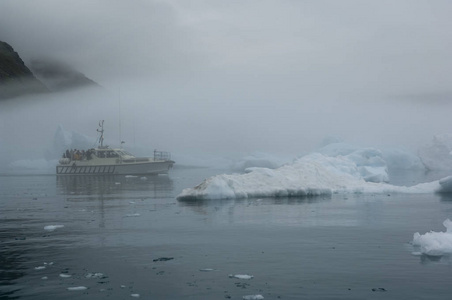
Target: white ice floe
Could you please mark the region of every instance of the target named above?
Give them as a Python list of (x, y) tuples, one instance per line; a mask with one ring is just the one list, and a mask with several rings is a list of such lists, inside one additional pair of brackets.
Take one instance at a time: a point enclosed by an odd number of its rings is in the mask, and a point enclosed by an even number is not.
[(251, 279), (255, 276), (244, 274), (235, 274), (237, 275), (230, 274), (229, 277), (232, 278), (247, 280)]
[(261, 300), (265, 298), (262, 295), (258, 294), (254, 295), (247, 295), (242, 297), (242, 299), (247, 300)]
[(90, 279), (95, 278), (97, 279), (102, 278), (106, 276), (102, 273), (87, 273), (85, 276), (85, 278), (86, 278)]
[(63, 225), (48, 225), (44, 227), (44, 230), (49, 231), (53, 231), (59, 228), (63, 228), (65, 226)]
[(126, 214), (125, 217), (138, 217), (141, 215), (138, 213), (135, 213), (131, 214)]
[(37, 270), (41, 270), (46, 269), (46, 266), (38, 266), (33, 269)]
[(41, 277), (42, 280), (47, 280), (49, 278), (46, 276)]
[(431, 231), (426, 233), (422, 235), (417, 232), (414, 234), (412, 244), (416, 247), (420, 249), (420, 253), (431, 256), (441, 256), (447, 254), (452, 254), (452, 222), (448, 219), (443, 222), (443, 224), (446, 228), (446, 232), (437, 232)]
[(58, 275), (62, 278), (69, 278), (73, 276), (69, 274), (67, 274), (62, 273)]
[(84, 286), (77, 286), (75, 287), (68, 287), (67, 290), (70, 291), (80, 291), (85, 290), (88, 288)]
[(131, 297), (139, 298), (140, 296), (140, 294), (134, 293), (135, 294), (131, 294)]
[(198, 271), (204, 272), (208, 272), (215, 271), (215, 269), (209, 268), (203, 268), (205, 269), (201, 269)]
[[(253, 168), (250, 172), (245, 174), (217, 175), (209, 178), (194, 188), (184, 189), (177, 199), (181, 200), (188, 199), (225, 199), (304, 196), (358, 193), (372, 193), (376, 194), (391, 193), (419, 193), (452, 192), (452, 177), (448, 177), (441, 180), (428, 183), (424, 183), (409, 187), (401, 186), (396, 186), (382, 182), (374, 181), (386, 181), (386, 168), (382, 161), (380, 152), (372, 148), (356, 150), (352, 150), (344, 146), (342, 150), (335, 148), (338, 153), (329, 153), (328, 149), (321, 150), (327, 154), (315, 153), (307, 155), (277, 169), (259, 168)], [(340, 153), (350, 153), (345, 155)]]

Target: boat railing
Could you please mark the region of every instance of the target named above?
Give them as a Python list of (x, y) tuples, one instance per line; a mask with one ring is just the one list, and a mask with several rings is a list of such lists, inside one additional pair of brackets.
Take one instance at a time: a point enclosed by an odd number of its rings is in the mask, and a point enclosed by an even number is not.
[(171, 153), (166, 151), (162, 151), (154, 150), (154, 161), (159, 160), (171, 160)]
[(120, 160), (125, 163), (131, 163), (144, 162), (148, 162), (149, 160), (149, 158), (145, 158), (145, 157), (142, 158), (138, 157), (134, 157), (136, 158), (124, 159)]

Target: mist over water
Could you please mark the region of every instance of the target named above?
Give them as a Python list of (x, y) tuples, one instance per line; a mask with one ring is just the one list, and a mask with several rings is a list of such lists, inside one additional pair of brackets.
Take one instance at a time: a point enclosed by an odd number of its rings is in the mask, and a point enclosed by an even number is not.
[[(73, 299), (122, 299), (132, 297), (159, 299), (242, 299), (332, 299), (401, 299), (420, 298), (445, 299), (450, 296), (451, 235), (452, 187), (452, 122), (451, 55), (452, 1), (327, 1), (212, 0), (206, 1), (150, 0), (119, 1), (1, 0), (0, 5), (0, 40), (9, 43), (29, 67), (40, 61), (45, 72), (49, 70), (45, 62), (64, 67), (58, 74), (77, 74), (80, 81), (98, 83), (79, 89), (52, 73), (53, 92), (0, 100), (0, 256), (5, 261), (0, 298)], [(168, 176), (55, 176), (55, 167), (64, 150), (66, 136), (72, 148), (95, 146), (99, 121), (104, 120), (104, 143), (117, 148), (123, 140), (125, 149), (139, 156), (152, 155), (154, 149), (170, 151), (176, 163)]]
[(354, 144), (376, 147), (400, 147), (415, 152), (435, 135), (447, 132), (452, 122), (449, 116), (451, 95), (449, 75), (451, 42), (448, 36), (450, 3), (441, 1), (415, 5), (407, 1), (376, 3), (365, 6), (355, 1), (302, 3), (274, 3), (269, 1), (231, 2), (226, 5), (220, 1), (192, 3), (173, 1), (140, 1), (131, 3), (78, 1), (67, 6), (64, 2), (48, 0), (37, 3), (18, 1), (3, 1), (0, 5), (0, 39), (10, 43), (27, 64), (34, 59), (49, 58), (63, 62), (101, 85), (100, 89), (80, 89), (7, 100), (0, 103), (0, 149), (3, 165), (15, 160), (45, 158), (47, 151), (52, 149), (53, 137), (59, 125), (68, 130), (95, 137), (98, 120), (105, 120), (106, 141), (113, 146), (125, 140), (126, 146), (144, 149), (164, 149), (180, 155), (217, 156), (241, 156), (257, 152), (269, 153), (290, 158), (312, 151), (327, 137), (333, 136)]

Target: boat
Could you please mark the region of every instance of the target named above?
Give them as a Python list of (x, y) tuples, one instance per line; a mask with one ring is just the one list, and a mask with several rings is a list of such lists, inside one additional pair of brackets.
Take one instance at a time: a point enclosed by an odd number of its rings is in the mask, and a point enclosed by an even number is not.
[(160, 151), (154, 150), (154, 157), (137, 157), (121, 148), (112, 148), (103, 145), (104, 136), (103, 119), (99, 124), (100, 129), (96, 129), (100, 133), (99, 142), (99, 146), (85, 151), (76, 151), (75, 153), (68, 150), (59, 161), (56, 170), (56, 175), (150, 175), (167, 174), (175, 162), (171, 158), (171, 153), (164, 151)]

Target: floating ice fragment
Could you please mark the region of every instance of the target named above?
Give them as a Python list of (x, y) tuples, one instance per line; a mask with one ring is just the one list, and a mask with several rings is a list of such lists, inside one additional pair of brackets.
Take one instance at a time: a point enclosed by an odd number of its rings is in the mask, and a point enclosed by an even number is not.
[(69, 278), (73, 276), (69, 274), (68, 274), (61, 273), (59, 276), (62, 278)]
[(44, 230), (49, 231), (53, 231), (59, 228), (63, 228), (65, 226), (63, 225), (48, 225), (44, 227)]
[(135, 213), (133, 214), (128, 214), (124, 217), (137, 217), (141, 215), (139, 213)]
[(41, 277), (42, 280), (47, 280), (49, 278), (46, 276)]
[(87, 273), (85, 276), (85, 278), (89, 279), (94, 278), (103, 278), (105, 277), (103, 273)]
[(68, 287), (67, 290), (70, 291), (78, 291), (85, 290), (88, 288), (84, 286), (78, 286), (76, 287)]
[(255, 276), (243, 274), (238, 274), (234, 275), (230, 274), (229, 276), (230, 278), (234, 278), (248, 280), (253, 278)]
[(413, 239), (412, 243), (414, 247), (420, 248), (420, 253), (431, 256), (441, 256), (445, 254), (452, 254), (452, 222), (448, 218), (442, 223), (446, 228), (446, 232), (437, 232), (431, 231), (426, 233), (422, 235), (417, 232), (413, 235)]
[(147, 177), (141, 177), (140, 179), (144, 181), (147, 180)]
[(129, 204), (135, 204), (137, 202), (131, 201), (129, 201)]
[(120, 185), (122, 183), (118, 182), (115, 182), (115, 185)]
[(216, 269), (209, 268), (206, 268), (198, 270), (202, 272), (208, 272), (213, 271)]
[(136, 178), (139, 176), (131, 175), (127, 175), (124, 177), (129, 178)]
[(265, 298), (262, 295), (258, 294), (256, 295), (247, 295), (242, 297), (242, 299), (247, 300), (261, 300)]
[(126, 288), (126, 286), (124, 285), (119, 286), (122, 288)]
[(140, 296), (140, 294), (134, 293), (136, 294), (131, 294), (131, 297), (139, 298)]
[(41, 270), (46, 269), (46, 266), (39, 266), (34, 268), (36, 270)]

